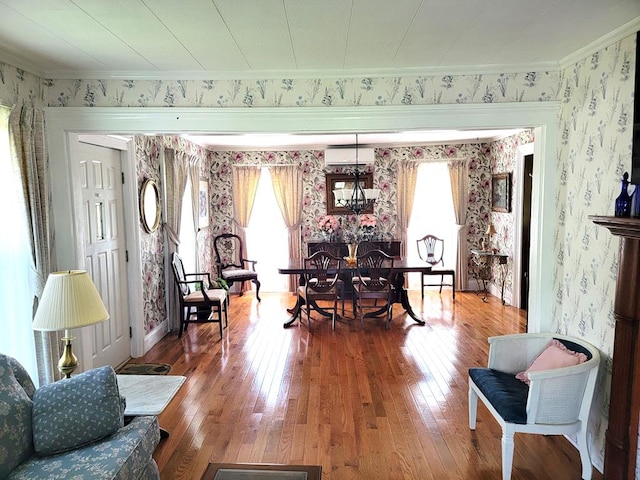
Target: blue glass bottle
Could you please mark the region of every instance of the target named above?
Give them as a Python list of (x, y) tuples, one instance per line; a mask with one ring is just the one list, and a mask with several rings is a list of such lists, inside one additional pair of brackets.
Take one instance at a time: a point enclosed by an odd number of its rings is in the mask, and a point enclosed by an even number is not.
[(628, 187), (629, 183), (628, 178), (629, 177), (628, 172), (624, 172), (622, 182), (620, 195), (616, 198), (615, 205), (615, 217), (629, 217), (631, 212), (631, 198), (628, 192)]

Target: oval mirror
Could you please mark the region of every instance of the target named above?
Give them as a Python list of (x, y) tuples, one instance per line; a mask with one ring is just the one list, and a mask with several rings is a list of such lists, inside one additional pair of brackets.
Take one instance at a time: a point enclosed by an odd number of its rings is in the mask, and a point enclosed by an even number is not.
[(153, 232), (158, 228), (160, 221), (160, 200), (157, 185), (153, 179), (147, 179), (143, 184), (140, 195), (140, 208), (141, 218), (145, 231), (149, 233)]

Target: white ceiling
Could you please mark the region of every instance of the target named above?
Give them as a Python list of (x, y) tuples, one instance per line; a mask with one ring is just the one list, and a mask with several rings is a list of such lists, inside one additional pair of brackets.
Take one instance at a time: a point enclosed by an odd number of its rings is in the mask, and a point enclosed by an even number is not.
[(602, 37), (637, 20), (640, 15), (640, 0), (0, 0), (0, 60), (45, 78), (207, 79), (282, 78), (357, 74), (362, 75), (444, 72), (521, 71), (558, 69), (562, 60)]
[(213, 79), (233, 72), (234, 78), (245, 78), (240, 73), (341, 71), (502, 65), (507, 66), (557, 65), (562, 59), (640, 15), (640, 1), (636, 0), (0, 0), (0, 58), (11, 59), (10, 63), (46, 78), (91, 78), (97, 75), (120, 75), (130, 78), (153, 75), (166, 79), (170, 75), (204, 74)]

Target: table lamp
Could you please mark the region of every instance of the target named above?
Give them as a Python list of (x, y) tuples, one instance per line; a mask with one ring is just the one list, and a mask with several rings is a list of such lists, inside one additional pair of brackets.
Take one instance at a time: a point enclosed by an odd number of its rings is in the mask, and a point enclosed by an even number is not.
[(487, 228), (485, 232), (486, 237), (482, 239), (482, 250), (484, 251), (488, 251), (491, 243), (491, 237), (498, 232), (496, 230), (492, 223), (490, 223)]
[(58, 363), (58, 369), (66, 378), (70, 378), (72, 372), (76, 369), (78, 362), (72, 351), (71, 341), (75, 338), (70, 335), (70, 329), (92, 325), (109, 319), (109, 315), (91, 278), (86, 271), (76, 270), (70, 270), (51, 273), (48, 278), (35, 315), (32, 329), (40, 331), (54, 331), (65, 330), (65, 335), (62, 339), (64, 343), (64, 351)]

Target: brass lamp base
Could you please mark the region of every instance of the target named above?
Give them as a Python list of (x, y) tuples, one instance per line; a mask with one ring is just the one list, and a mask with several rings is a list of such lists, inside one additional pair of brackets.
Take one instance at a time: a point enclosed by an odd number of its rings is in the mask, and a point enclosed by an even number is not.
[(66, 336), (61, 339), (65, 342), (64, 345), (64, 350), (62, 355), (58, 363), (58, 369), (66, 378), (70, 378), (72, 372), (76, 369), (78, 365), (78, 361), (75, 355), (73, 354), (71, 342), (75, 337)]

